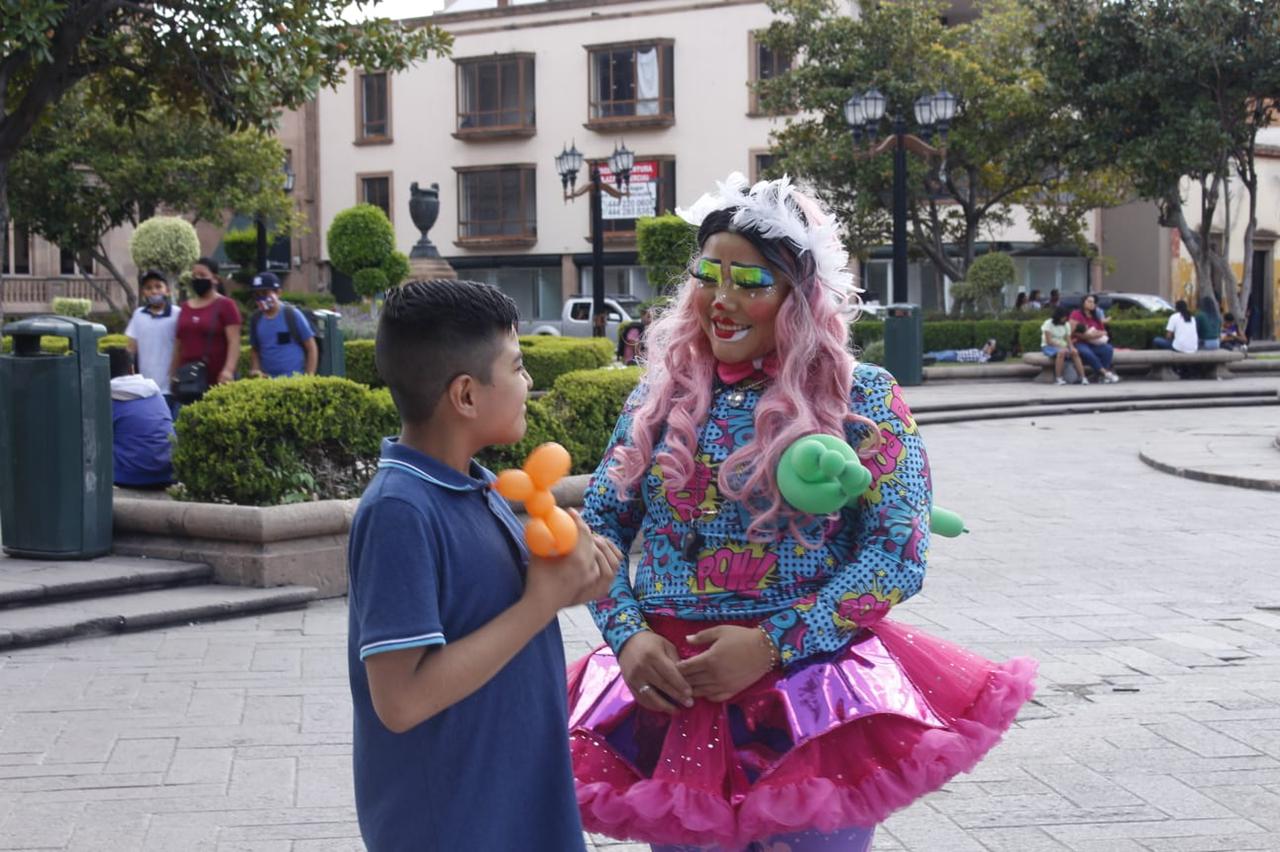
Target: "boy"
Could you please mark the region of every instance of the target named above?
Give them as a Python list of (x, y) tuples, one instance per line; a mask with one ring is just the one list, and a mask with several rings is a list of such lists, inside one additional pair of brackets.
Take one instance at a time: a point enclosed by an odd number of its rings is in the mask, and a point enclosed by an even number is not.
[(380, 319), (374, 359), (401, 416), (401, 435), (384, 441), (379, 469), (353, 517), (349, 547), (349, 676), (354, 708), (354, 763), (356, 806), (363, 837), (370, 851), (572, 852), (585, 849), (569, 760), (565, 663), (556, 617), (558, 609), (605, 595), (622, 556), (610, 543), (593, 536), (578, 517), (579, 546), (563, 559), (528, 557), (521, 527), (505, 501), (489, 486), (495, 477), (471, 459), (484, 446), (518, 441), (525, 432), (525, 403), (530, 386), (515, 333), (516, 304), (494, 287), (470, 281), (409, 282), (388, 292)]
[(252, 278), (251, 290), (257, 309), (250, 318), (251, 368), (248, 375), (256, 377), (276, 377), (298, 374), (315, 375), (317, 366), (318, 352), (314, 331), (306, 318), (298, 308), (283, 303), (279, 297), (280, 283), (275, 273), (263, 272)]
[(125, 330), (128, 339), (127, 350), (136, 355), (139, 372), (146, 378), (151, 380), (161, 389), (172, 413), (174, 402), (168, 392), (180, 308), (170, 302), (167, 280), (162, 272), (148, 269), (139, 276), (139, 287), (141, 306), (133, 313)]
[(171, 459), (174, 431), (171, 411), (155, 381), (134, 372), (133, 354), (125, 349), (111, 347), (108, 351), (112, 403), (113, 449), (113, 480), (116, 485), (139, 488), (156, 488), (170, 485), (174, 479)]

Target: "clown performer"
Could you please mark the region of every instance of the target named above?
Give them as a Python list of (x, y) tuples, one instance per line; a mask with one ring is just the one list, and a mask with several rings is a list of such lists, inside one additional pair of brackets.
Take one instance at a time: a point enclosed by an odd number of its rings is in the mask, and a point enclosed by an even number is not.
[[(621, 569), (609, 595), (590, 606), (607, 644), (574, 665), (570, 671), (571, 742), (579, 805), (588, 831), (651, 843), (654, 850), (864, 851), (869, 850), (876, 823), (976, 764), (998, 741), (1033, 692), (1034, 660), (1017, 658), (1001, 665), (884, 617), (922, 585), (930, 539), (931, 475), (920, 435), (898, 385), (884, 369), (854, 361), (847, 331), (858, 301), (835, 219), (785, 178), (754, 185), (735, 173), (681, 215), (697, 228), (698, 255), (674, 304), (648, 330), (648, 374), (629, 400), (587, 492), (583, 518), (627, 553), (638, 532), (644, 547), (633, 580)], [(871, 486), (843, 510), (828, 516), (803, 515), (786, 504), (776, 487), (779, 459), (794, 441), (818, 433), (846, 439), (872, 475)]]

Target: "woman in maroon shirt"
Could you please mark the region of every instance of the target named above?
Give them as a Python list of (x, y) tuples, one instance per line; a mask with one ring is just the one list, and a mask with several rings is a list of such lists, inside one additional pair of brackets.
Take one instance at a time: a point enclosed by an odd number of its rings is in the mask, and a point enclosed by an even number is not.
[(234, 380), (236, 368), (240, 354), (240, 335), (242, 320), (236, 301), (216, 292), (218, 263), (208, 258), (200, 258), (192, 267), (191, 285), (194, 296), (182, 304), (177, 328), (172, 375), (183, 365), (198, 361), (206, 363), (209, 386)]
[(1081, 360), (1103, 378), (1104, 383), (1114, 383), (1120, 381), (1118, 375), (1112, 370), (1114, 347), (1110, 344), (1105, 317), (1098, 308), (1096, 296), (1090, 294), (1085, 296), (1081, 308), (1075, 310), (1070, 314), (1069, 321), (1073, 328), (1083, 326), (1083, 332), (1073, 332), (1072, 341), (1078, 350)]

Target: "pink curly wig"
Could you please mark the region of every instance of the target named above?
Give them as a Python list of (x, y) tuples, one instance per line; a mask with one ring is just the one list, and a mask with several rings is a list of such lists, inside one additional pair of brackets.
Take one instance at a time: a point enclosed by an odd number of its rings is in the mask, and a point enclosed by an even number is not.
[[(700, 249), (713, 234), (727, 230), (748, 238), (791, 284), (791, 290), (781, 304), (775, 321), (779, 370), (755, 409), (754, 439), (731, 454), (720, 467), (718, 483), (722, 495), (745, 506), (752, 517), (747, 536), (756, 541), (772, 540), (784, 527), (802, 541), (801, 530), (814, 519), (790, 509), (777, 491), (776, 468), (783, 453), (796, 439), (820, 432), (844, 438), (846, 423), (852, 419), (875, 425), (849, 413), (852, 376), (856, 362), (849, 346), (848, 324), (857, 306), (856, 292), (840, 298), (820, 279), (813, 258), (787, 238), (765, 238), (754, 226), (733, 223), (733, 208), (713, 212), (704, 219), (697, 238)], [(677, 490), (691, 480), (700, 427), (711, 408), (716, 360), (694, 309), (694, 288), (687, 280), (674, 303), (657, 318), (646, 334), (646, 347), (651, 356), (646, 377), (647, 393), (633, 415), (631, 446), (618, 446), (610, 473), (623, 494), (639, 487), (664, 428), (667, 447), (656, 456), (666, 487)], [(816, 225), (823, 215), (815, 202), (792, 191), (803, 220)]]

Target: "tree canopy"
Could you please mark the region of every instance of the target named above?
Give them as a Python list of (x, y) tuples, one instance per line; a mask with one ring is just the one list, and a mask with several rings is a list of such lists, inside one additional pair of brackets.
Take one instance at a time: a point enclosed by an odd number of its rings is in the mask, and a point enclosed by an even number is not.
[(1068, 170), (1066, 157), (1071, 135), (1063, 125), (1068, 120), (1054, 109), (1032, 57), (1036, 23), (1028, 6), (1015, 0), (988, 0), (974, 21), (950, 27), (943, 22), (948, 3), (937, 0), (905, 0), (864, 5), (859, 19), (840, 14), (833, 0), (774, 0), (771, 7), (781, 16), (760, 38), (774, 50), (797, 57), (791, 70), (761, 84), (761, 95), (770, 111), (797, 113), (774, 138), (775, 172), (787, 171), (814, 185), (846, 223), (850, 250), (864, 257), (871, 247), (889, 242), (892, 153), (869, 159), (856, 149), (843, 113), (849, 96), (874, 87), (887, 96), (890, 107), (909, 119), (915, 98), (945, 88), (959, 97), (959, 108), (947, 138), (945, 159), (909, 158), (908, 207), (910, 244), (955, 282), (963, 279), (976, 254), (977, 243), (995, 228), (1009, 222), (1014, 204), (1035, 207), (1034, 224), (1053, 239), (1087, 248), (1081, 217), (1084, 211), (1113, 197), (1113, 182), (1103, 175)]
[[(1043, 26), (1037, 45), (1038, 63), (1060, 111), (1081, 129), (1074, 157), (1082, 169), (1109, 162), (1124, 172), (1136, 196), (1157, 203), (1161, 225), (1176, 228), (1194, 261), (1202, 293), (1211, 285), (1237, 309), (1247, 304), (1256, 214), (1257, 178), (1254, 161), (1258, 130), (1274, 122), (1280, 90), (1280, 0), (1130, 0), (1124, 3), (1099, 3), (1094, 0), (1034, 0)], [(1229, 243), (1211, 240), (1219, 201), (1229, 189), (1227, 178), (1233, 171), (1250, 198), (1243, 247), (1244, 273), (1239, 291), (1229, 261)], [(1201, 187), (1197, 226), (1193, 228), (1187, 215), (1184, 176)]]

